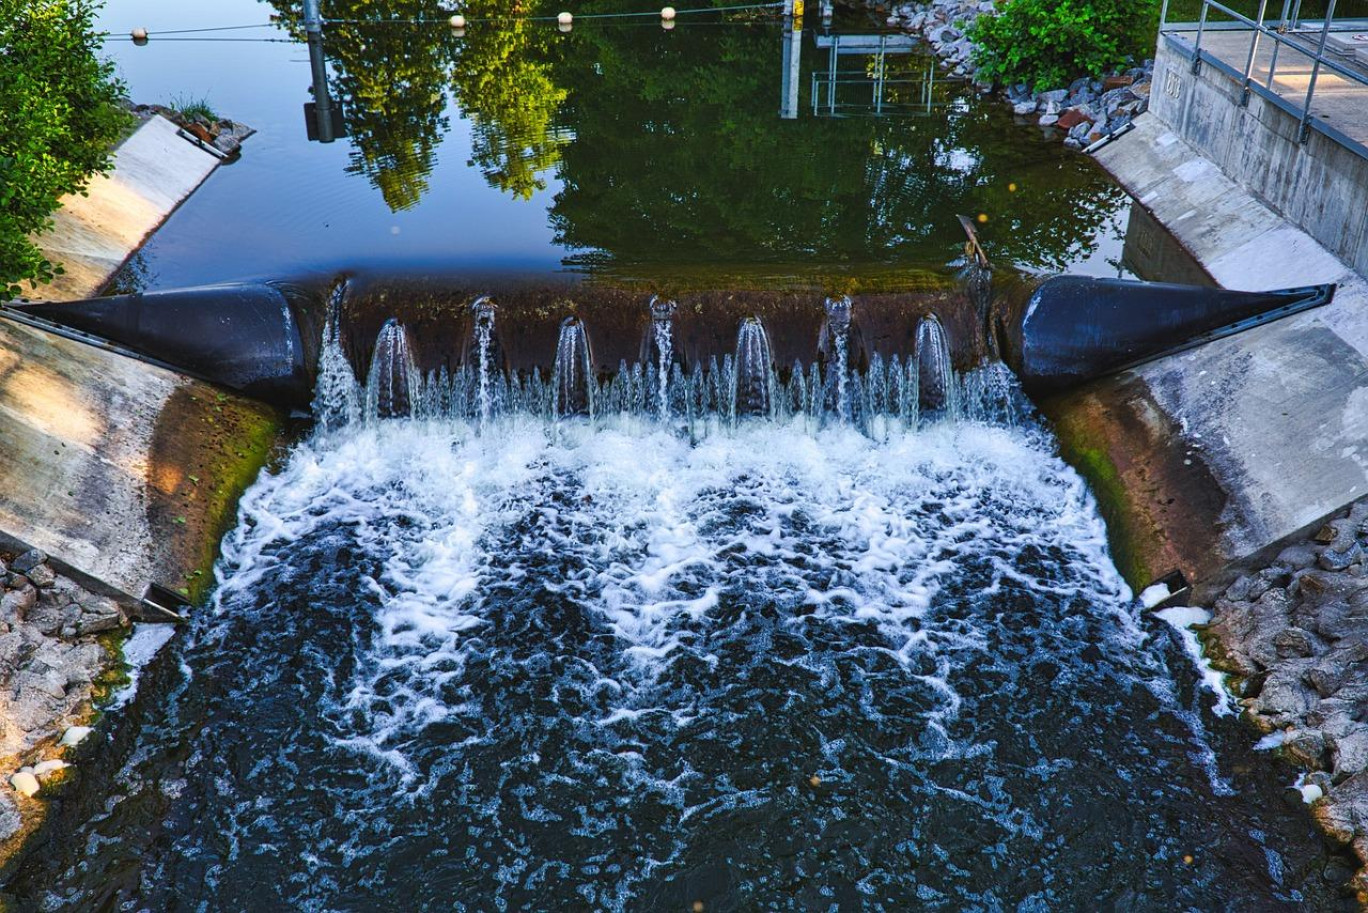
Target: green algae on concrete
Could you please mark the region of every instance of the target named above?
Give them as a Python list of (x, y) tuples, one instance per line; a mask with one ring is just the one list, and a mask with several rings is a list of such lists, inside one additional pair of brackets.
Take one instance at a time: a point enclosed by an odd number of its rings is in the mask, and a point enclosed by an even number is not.
[(154, 475), (164, 496), (149, 504), (149, 515), (155, 525), (170, 532), (179, 575), (162, 583), (194, 605), (200, 604), (208, 591), (221, 539), (235, 522), (238, 499), (269, 460), (281, 427), (281, 416), (276, 410), (251, 400), (206, 386), (183, 386), (172, 394), (157, 420), (151, 454)]
[(1176, 451), (1169, 445), (1177, 430), (1139, 385), (1126, 373), (1050, 398), (1040, 405), (1054, 427), (1062, 457), (1079, 471), (1090, 484), (1106, 525), (1114, 562), (1129, 585), (1138, 591), (1177, 570), (1192, 584), (1215, 585), (1222, 580), (1229, 563), (1222, 536), (1226, 498), (1199, 453)]

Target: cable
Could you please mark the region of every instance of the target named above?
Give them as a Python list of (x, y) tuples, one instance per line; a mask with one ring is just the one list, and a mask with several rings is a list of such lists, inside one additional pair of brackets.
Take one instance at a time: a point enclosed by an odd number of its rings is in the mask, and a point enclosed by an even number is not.
[[(280, 21), (254, 24), (182, 29), (147, 30), (147, 37), (160, 37), (164, 40), (171, 40), (171, 36), (176, 36), (240, 30), (281, 27)], [(445, 18), (403, 19), (344, 19), (324, 18), (324, 24), (349, 25), (448, 25), (449, 20)], [(782, 0), (773, 2), (741, 4), (719, 7), (707, 7), (676, 10), (676, 15), (684, 15), (727, 12), (745, 10), (778, 8), (785, 5)], [(467, 23), (534, 22), (557, 22), (557, 15), (542, 16), (517, 16), (468, 18)], [(659, 10), (641, 12), (609, 13), (589, 13), (576, 15), (575, 20), (659, 17)], [(97, 32), (98, 37), (113, 37), (119, 34), (112, 31)], [(274, 39), (233, 39), (225, 38), (216, 40), (269, 41)]]

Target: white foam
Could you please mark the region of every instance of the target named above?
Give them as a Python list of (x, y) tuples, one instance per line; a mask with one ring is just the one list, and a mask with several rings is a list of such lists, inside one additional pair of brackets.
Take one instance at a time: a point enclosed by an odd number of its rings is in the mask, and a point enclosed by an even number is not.
[(1152, 609), (1170, 597), (1171, 591), (1165, 583), (1155, 583), (1143, 590), (1137, 599), (1143, 609)]
[(1211, 615), (1208, 611), (1195, 607), (1172, 607), (1154, 613), (1177, 631), (1187, 654), (1192, 660), (1202, 677), (1203, 686), (1218, 698), (1212, 708), (1217, 715), (1230, 716), (1239, 713), (1234, 697), (1226, 686), (1227, 676), (1213, 668), (1203, 649), (1193, 626), (1210, 623)]
[(129, 681), (113, 693), (107, 710), (115, 710), (128, 704), (136, 695), (141, 671), (174, 636), (175, 626), (168, 624), (152, 624), (140, 623), (133, 626), (133, 631), (125, 641), (122, 648), (124, 661), (128, 668)]

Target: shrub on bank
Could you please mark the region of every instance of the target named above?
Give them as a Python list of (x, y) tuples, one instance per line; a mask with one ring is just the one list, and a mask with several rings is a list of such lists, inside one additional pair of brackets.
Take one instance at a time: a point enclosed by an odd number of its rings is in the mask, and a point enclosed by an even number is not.
[(129, 120), (121, 105), (123, 86), (114, 76), (113, 64), (98, 57), (93, 17), (97, 4), (89, 0), (0, 0), (0, 151), (0, 288), (8, 298), (21, 293), (20, 281), (32, 286), (50, 280), (60, 267), (47, 261), (28, 236), (47, 227), (62, 195), (81, 190), (91, 175), (108, 169), (111, 149)]
[(1008, 0), (995, 15), (978, 16), (968, 33), (975, 45), (974, 58), (982, 76), (1009, 84), (1024, 83), (1038, 90), (1066, 84), (1081, 74), (1096, 75), (1124, 67), (1133, 59), (1144, 58), (1152, 43), (1157, 12), (1157, 0)]

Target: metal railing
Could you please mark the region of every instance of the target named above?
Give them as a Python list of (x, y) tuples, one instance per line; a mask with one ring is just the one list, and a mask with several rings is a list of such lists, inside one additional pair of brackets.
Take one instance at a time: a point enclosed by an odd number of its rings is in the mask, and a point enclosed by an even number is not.
[[(1313, 104), (1322, 70), (1328, 70), (1348, 80), (1368, 87), (1368, 71), (1331, 58), (1327, 53), (1330, 34), (1335, 30), (1335, 15), (1338, 0), (1330, 0), (1318, 29), (1302, 29), (1301, 0), (1283, 0), (1280, 16), (1272, 25), (1267, 19), (1268, 0), (1259, 0), (1257, 19), (1252, 19), (1216, 0), (1203, 0), (1197, 24), (1192, 66), (1194, 74), (1199, 70), (1203, 59), (1202, 39), (1209, 27), (1209, 12), (1214, 9), (1234, 22), (1217, 24), (1227, 28), (1241, 24), (1252, 31), (1250, 46), (1242, 73), (1242, 104), (1248, 103), (1254, 81), (1254, 69), (1262, 38), (1268, 38), (1274, 43), (1264, 87), (1271, 96), (1281, 97), (1274, 87), (1280, 49), (1285, 45), (1311, 60), (1311, 70), (1305, 96), (1300, 108), (1299, 140), (1304, 143), (1310, 138)], [(1169, 0), (1163, 0), (1160, 18), (1160, 33), (1174, 29), (1179, 24), (1167, 22)], [(1193, 23), (1185, 23), (1183, 30), (1190, 30)]]

